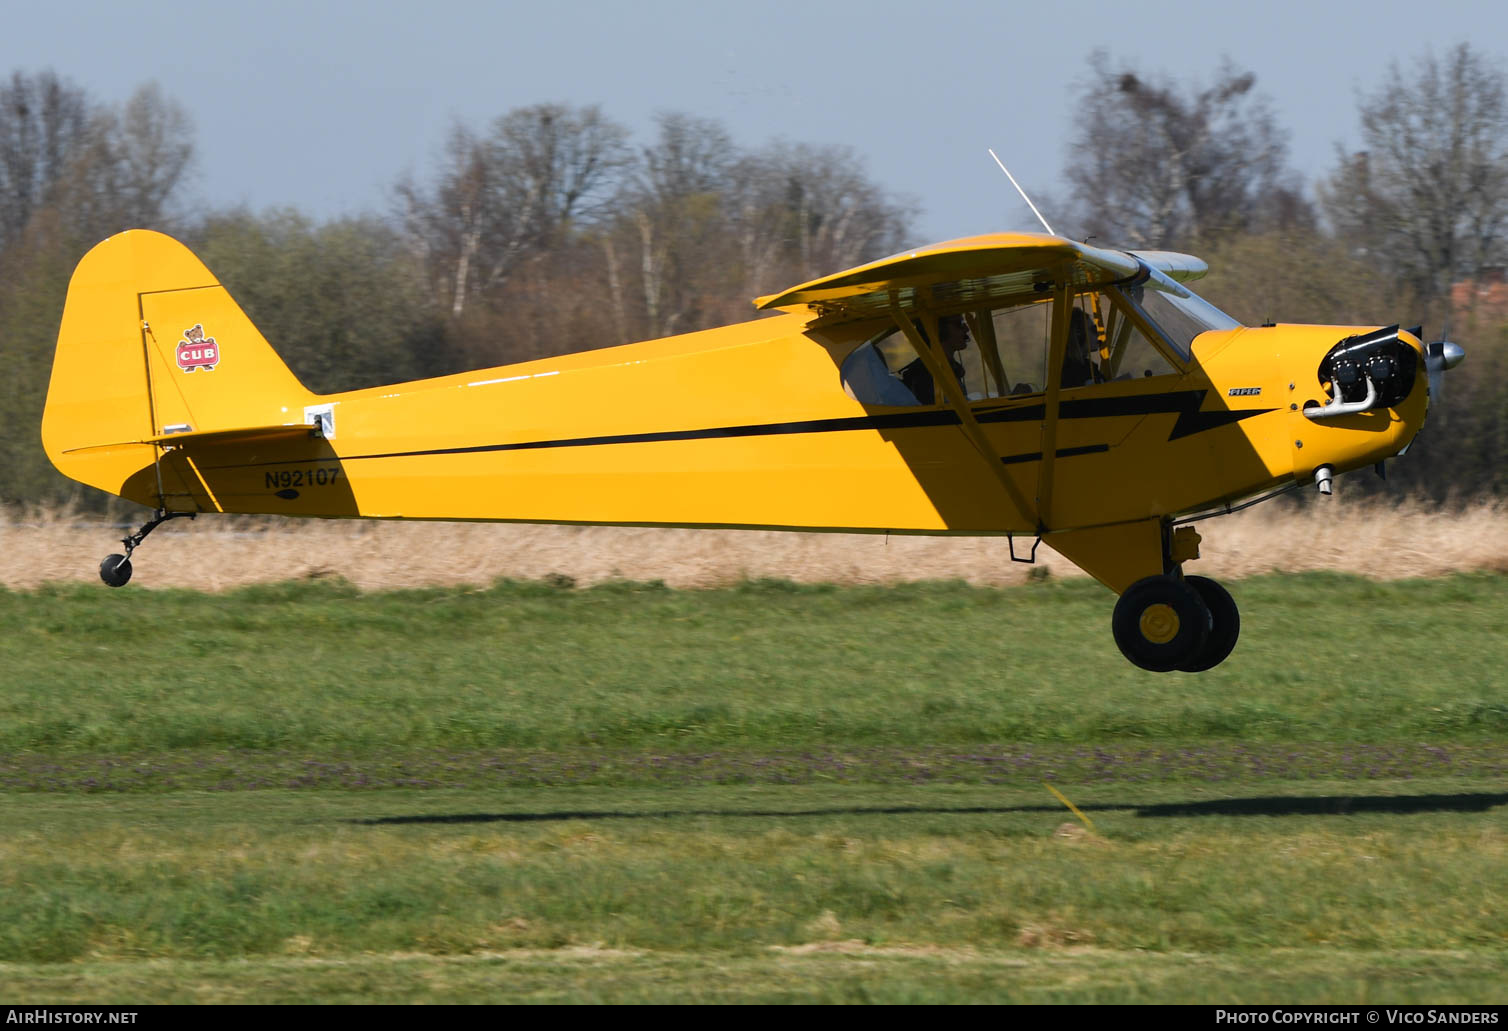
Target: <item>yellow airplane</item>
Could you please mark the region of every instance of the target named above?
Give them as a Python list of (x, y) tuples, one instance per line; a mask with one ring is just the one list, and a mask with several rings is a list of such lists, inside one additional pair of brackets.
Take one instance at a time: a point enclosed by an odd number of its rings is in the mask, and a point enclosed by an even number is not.
[(66, 476), (157, 510), (100, 568), (111, 587), (129, 580), (131, 551), (164, 519), (208, 513), (758, 528), (927, 534), (1012, 535), (1023, 535), (1022, 561), (1044, 541), (1118, 594), (1111, 629), (1129, 661), (1149, 670), (1201, 671), (1222, 662), (1236, 642), (1240, 617), (1228, 591), (1181, 569), (1200, 552), (1191, 521), (1313, 481), (1328, 494), (1332, 476), (1401, 454), (1423, 424), (1432, 380), (1462, 359), (1461, 348), (1391, 326), (1242, 326), (1186, 288), (1207, 266), (1186, 254), (1106, 250), (1046, 234), (1006, 233), (959, 239), (906, 252), (757, 299), (756, 306), (782, 314), (727, 327), (446, 377), (322, 396), (303, 387), (208, 269), (178, 241), (137, 229), (99, 243), (79, 263), (69, 287), (41, 430), (48, 457)]

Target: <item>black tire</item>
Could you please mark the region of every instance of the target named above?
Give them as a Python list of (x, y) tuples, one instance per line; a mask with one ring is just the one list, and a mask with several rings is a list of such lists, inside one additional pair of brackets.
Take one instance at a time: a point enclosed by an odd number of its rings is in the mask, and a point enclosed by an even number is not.
[(1209, 633), (1212, 618), (1199, 593), (1180, 579), (1164, 575), (1145, 578), (1135, 583), (1122, 594), (1113, 611), (1112, 628), (1117, 645), (1128, 660), (1141, 668), (1156, 672), (1175, 671), (1201, 653)]
[(132, 574), (132, 567), (129, 558), (123, 555), (113, 554), (106, 557), (100, 564), (99, 574), (102, 581), (107, 585), (113, 588), (124, 586), (130, 579)]
[(1228, 591), (1215, 581), (1199, 576), (1187, 576), (1184, 581), (1198, 593), (1210, 613), (1211, 627), (1203, 647), (1190, 661), (1178, 667), (1184, 672), (1201, 672), (1217, 666), (1227, 658), (1237, 643), (1240, 631), (1240, 617), (1238, 607)]

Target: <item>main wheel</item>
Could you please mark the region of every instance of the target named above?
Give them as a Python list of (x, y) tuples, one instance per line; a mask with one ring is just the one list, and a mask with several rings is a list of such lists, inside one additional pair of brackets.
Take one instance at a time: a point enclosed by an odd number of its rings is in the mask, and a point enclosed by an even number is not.
[(113, 554), (106, 557), (100, 564), (99, 574), (102, 581), (109, 586), (113, 588), (124, 586), (130, 579), (132, 574), (132, 566), (128, 556)]
[(1210, 613), (1211, 626), (1203, 647), (1187, 662), (1177, 667), (1184, 672), (1200, 672), (1213, 668), (1229, 656), (1237, 641), (1240, 630), (1240, 617), (1236, 603), (1227, 590), (1217, 582), (1200, 576), (1187, 576), (1184, 582), (1198, 593)]
[(1117, 645), (1129, 661), (1144, 669), (1161, 672), (1179, 669), (1199, 655), (1206, 642), (1211, 624), (1210, 613), (1199, 593), (1183, 581), (1172, 576), (1162, 575), (1145, 578), (1135, 583), (1122, 594), (1113, 611), (1112, 628)]

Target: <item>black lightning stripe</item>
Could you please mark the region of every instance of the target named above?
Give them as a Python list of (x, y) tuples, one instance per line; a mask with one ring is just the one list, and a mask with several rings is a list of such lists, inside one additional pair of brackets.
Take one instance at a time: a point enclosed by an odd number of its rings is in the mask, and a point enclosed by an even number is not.
[[(682, 441), (723, 438), (956, 426), (962, 421), (950, 408), (919, 411), (841, 418), (541, 440), (342, 456), (340, 461), (465, 454), (557, 448)], [(1083, 419), (1160, 414), (1178, 414), (1169, 436), (1170, 441), (1276, 410), (1262, 409), (1200, 411), (1208, 391), (1200, 389), (1147, 395), (1063, 400), (1060, 405), (1059, 419)], [(1040, 422), (1045, 416), (1045, 404), (1037, 403), (1013, 407), (975, 410), (979, 423)], [(1056, 455), (1063, 457), (1109, 450), (1108, 444), (1058, 450)], [(1041, 452), (1002, 458), (1008, 464), (1041, 459)], [(283, 460), (258, 465), (292, 464)]]
[(576, 447), (742, 437), (945, 426), (956, 426), (961, 424), (957, 414), (950, 410), (932, 410), (913, 413), (815, 420), (770, 424), (754, 424), (690, 430), (682, 430), (558, 439), (351, 456), (341, 460), (460, 454), (565, 447)]
[[(1094, 444), (1069, 448), (1057, 449), (1054, 454), (1058, 458), (1070, 457), (1086, 454), (1108, 452), (1109, 444)], [(1006, 456), (1001, 459), (1003, 464), (1015, 464), (1027, 462), (1038, 461), (1043, 457), (1043, 453), (1039, 451), (1030, 453)]]
[[(1081, 419), (1158, 414), (1176, 414), (1180, 417), (1174, 424), (1167, 439), (1174, 440), (1276, 410), (1259, 409), (1200, 411), (1208, 390), (1199, 389), (1155, 394), (1063, 400), (1060, 406), (1059, 419)], [(1041, 421), (1045, 416), (1045, 404), (978, 412), (975, 416), (980, 423), (998, 422)]]

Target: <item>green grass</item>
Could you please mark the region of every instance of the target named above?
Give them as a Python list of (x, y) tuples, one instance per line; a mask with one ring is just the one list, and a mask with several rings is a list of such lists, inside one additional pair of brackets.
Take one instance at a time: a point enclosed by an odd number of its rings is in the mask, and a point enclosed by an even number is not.
[[(1126, 665), (1108, 640), (1109, 595), (1090, 583), (1048, 583), (997, 592), (941, 583), (882, 590), (761, 584), (691, 593), (628, 583), (581, 591), (541, 583), (362, 595), (337, 582), (287, 584), (220, 595), (59, 587), (0, 599), (0, 982), (20, 1001), (1430, 1002), (1502, 1002), (1508, 939), (1499, 898), (1508, 868), (1508, 681), (1500, 670), (1508, 577), (1482, 576), (1382, 585), (1344, 576), (1267, 577), (1234, 585), (1246, 619), (1242, 643), (1228, 664), (1204, 676), (1145, 674)], [(1046, 789), (1047, 780), (1071, 798), (1092, 831)]]
[(1318, 948), (1223, 956), (1180, 953), (1114, 953), (1089, 949), (1024, 953), (935, 950), (850, 949), (759, 955), (618, 952), (596, 949), (438, 957), (353, 955), (335, 960), (290, 957), (197, 961), (92, 962), (86, 965), (0, 964), (0, 976), (15, 998), (141, 1003), (147, 990), (153, 1002), (184, 1004), (227, 1003), (594, 1003), (932, 1004), (961, 1002), (1047, 1004), (1306, 1004), (1349, 1003), (1502, 1005), (1502, 957), (1431, 951), (1374, 953)]
[(1207, 675), (1151, 675), (1127, 665), (1109, 638), (1110, 594), (1090, 582), (1052, 583), (997, 591), (950, 584), (841, 589), (761, 582), (724, 590), (678, 591), (633, 583), (573, 591), (532, 583), (363, 595), (342, 584), (315, 582), (248, 588), (225, 594), (67, 587), (0, 595), (0, 753), (146, 753), (190, 749), (367, 754), (441, 750), (594, 748), (663, 751), (953, 747), (1000, 742), (1096, 745), (1141, 742), (1499, 741), (1508, 730), (1508, 679), (1501, 668), (1500, 628), (1508, 624), (1508, 577), (1486, 575), (1387, 584), (1331, 575), (1257, 578), (1234, 586), (1244, 614), (1243, 638), (1231, 660)]
[[(1044, 789), (935, 785), (896, 791), (874, 786), (529, 789), (521, 792), (266, 792), (113, 797), (30, 794), (7, 798), (0, 827), (0, 977), (25, 997), (57, 991), (67, 998), (157, 1001), (309, 999), (465, 1000), (1188, 1001), (1499, 1001), (1508, 933), (1495, 904), (1508, 843), (1500, 818), (1508, 781), (1470, 793), (1447, 781), (1369, 783), (1323, 783), (1233, 806), (1227, 793), (1175, 784), (1069, 789), (1095, 827), (1090, 834)], [(406, 981), (383, 984), (383, 972), (407, 969)]]

